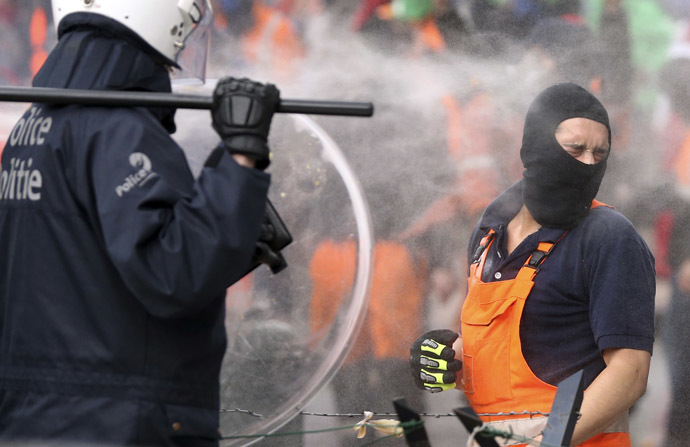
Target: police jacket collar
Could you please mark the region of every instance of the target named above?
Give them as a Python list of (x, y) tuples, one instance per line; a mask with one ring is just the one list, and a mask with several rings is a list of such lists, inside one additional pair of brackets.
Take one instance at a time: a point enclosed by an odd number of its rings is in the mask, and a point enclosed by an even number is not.
[[(34, 87), (70, 88), (75, 89), (170, 92), (172, 91), (169, 73), (162, 60), (146, 49), (146, 44), (124, 26), (109, 18), (95, 14), (75, 13), (64, 18), (60, 25), (59, 42), (33, 80)], [(166, 108), (149, 108), (150, 112), (159, 120), (169, 133), (173, 133), (175, 129), (174, 116), (175, 110)]]

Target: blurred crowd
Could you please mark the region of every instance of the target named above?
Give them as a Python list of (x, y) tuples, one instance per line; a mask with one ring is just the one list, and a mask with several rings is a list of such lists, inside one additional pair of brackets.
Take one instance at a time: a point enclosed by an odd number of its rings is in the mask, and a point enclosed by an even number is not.
[(41, 66), (55, 42), (54, 32), (51, 25), (51, 9), (49, 0), (0, 0), (0, 82), (4, 85), (25, 85)]
[[(231, 74), (276, 83), (286, 95), (375, 102), (376, 114), (365, 133), (345, 119), (331, 118), (321, 122), (351, 159), (369, 201), (376, 235), (374, 281), (370, 310), (359, 339), (333, 385), (341, 412), (391, 411), (390, 400), (403, 394), (422, 411), (424, 404), (407, 371), (407, 348), (423, 329), (456, 325), (466, 280), (465, 246), (469, 233), (485, 206), (501, 191), (520, 178), (522, 167), (518, 156), (524, 113), (534, 94), (553, 82), (572, 80), (598, 95), (612, 117), (612, 155), (599, 199), (617, 207), (641, 230), (655, 253), (659, 283), (668, 283), (670, 292), (657, 298), (659, 335), (668, 354), (672, 391), (664, 445), (682, 445), (690, 436), (690, 371), (682, 348), (690, 341), (690, 134), (690, 2), (680, 0), (212, 0), (216, 11), (208, 76), (215, 77)], [(0, 0), (0, 85), (27, 85), (55, 41), (48, 0)], [(316, 332), (334, 313), (329, 309), (346, 291), (355, 269), (345, 261), (355, 254), (346, 238), (338, 241), (328, 240), (315, 254), (310, 267), (314, 283), (312, 327)], [(344, 378), (366, 371), (355, 384)]]
[[(405, 377), (406, 348), (422, 328), (456, 327), (465, 287), (465, 241), (479, 214), (498, 193), (520, 178), (522, 170), (518, 155), (526, 102), (548, 84), (567, 80), (585, 86), (602, 100), (611, 115), (613, 133), (612, 156), (599, 199), (617, 207), (641, 230), (655, 253), (660, 287), (657, 301), (659, 338), (667, 355), (671, 390), (657, 445), (683, 445), (690, 434), (690, 370), (683, 358), (683, 347), (690, 339), (686, 323), (690, 317), (690, 88), (690, 4), (679, 0), (359, 0), (217, 0), (216, 38), (232, 44), (214, 47), (211, 72), (228, 66), (272, 81), (297, 94), (375, 101), (377, 110), (372, 133), (354, 136), (347, 121), (323, 121), (325, 126), (343, 146), (356, 168), (371, 206), (376, 236), (374, 282), (368, 316), (350, 356), (332, 384), (340, 412), (388, 411), (393, 397), (403, 395), (418, 408), (424, 409), (423, 397), (414, 394), (411, 378)], [(350, 240), (326, 240), (310, 265), (314, 287), (311, 327), (316, 331), (333, 315), (334, 300), (345, 294), (354, 269), (335, 268), (354, 255)], [(390, 199), (391, 189), (404, 198), (405, 206)]]

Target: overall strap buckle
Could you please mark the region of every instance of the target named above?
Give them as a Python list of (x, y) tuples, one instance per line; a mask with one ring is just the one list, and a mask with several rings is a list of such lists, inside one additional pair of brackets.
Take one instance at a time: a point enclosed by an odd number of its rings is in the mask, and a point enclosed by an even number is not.
[(539, 267), (549, 253), (551, 249), (550, 248), (548, 252), (540, 251), (537, 249), (531, 255), (527, 262), (527, 266), (534, 268), (538, 270)]
[(568, 233), (567, 229), (555, 242), (539, 242), (537, 249), (535, 250), (527, 260), (524, 267), (529, 267), (534, 269), (538, 272), (541, 266), (546, 259), (548, 255), (552, 252), (557, 243)]

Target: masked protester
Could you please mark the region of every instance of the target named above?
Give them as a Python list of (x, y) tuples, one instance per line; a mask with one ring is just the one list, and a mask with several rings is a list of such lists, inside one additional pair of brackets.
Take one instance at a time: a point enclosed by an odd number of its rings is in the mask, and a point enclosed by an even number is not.
[[(264, 217), (270, 177), (261, 170), (269, 164), (267, 137), (280, 94), (273, 85), (229, 78), (220, 81), (214, 93), (213, 126), (222, 140), (195, 181), (181, 149), (168, 135), (175, 130), (174, 109), (31, 105), (10, 134), (2, 156), (0, 224), (0, 441), (45, 440), (72, 445), (216, 446), (219, 438), (219, 371), (225, 348), (224, 305), (225, 289), (250, 270)], [(213, 11), (204, 0), (175, 1), (161, 0), (103, 0), (83, 1), (53, 0), (52, 5), (60, 39), (32, 83), (38, 87), (171, 92), (170, 69), (182, 65), (182, 50), (204, 55), (203, 39)]]
[(503, 431), (538, 439), (546, 424), (546, 416), (552, 405), (558, 383), (582, 369), (586, 388), (571, 446), (632, 446), (627, 424), (627, 411), (646, 390), (654, 333), (655, 264), (649, 249), (630, 222), (612, 207), (594, 200), (609, 160), (611, 134), (607, 112), (595, 97), (577, 85), (568, 83), (551, 86), (537, 96), (527, 114), (520, 154), (525, 169), (522, 180), (510, 187), (488, 206), (470, 238), (468, 249), (468, 293), (461, 313), (460, 335), (454, 330), (437, 330), (423, 335), (412, 345), (410, 363), (418, 385), (432, 392), (458, 387), (484, 421)]

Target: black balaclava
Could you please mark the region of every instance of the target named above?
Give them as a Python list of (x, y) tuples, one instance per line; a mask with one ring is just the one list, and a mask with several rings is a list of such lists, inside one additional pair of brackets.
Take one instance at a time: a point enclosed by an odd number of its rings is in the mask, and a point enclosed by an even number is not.
[(591, 165), (580, 162), (567, 153), (556, 140), (555, 131), (559, 124), (565, 120), (578, 117), (590, 119), (605, 125), (609, 132), (609, 145), (611, 137), (608, 115), (604, 107), (593, 95), (583, 88), (573, 83), (563, 83), (551, 86), (540, 93), (530, 106), (525, 121), (522, 146), (520, 153), (524, 168), (523, 176), (524, 180), (523, 199), (528, 210), (539, 224), (547, 228), (566, 229), (572, 228), (586, 216), (597, 193), (605, 172), (607, 159)]

